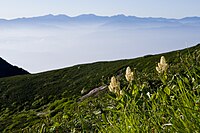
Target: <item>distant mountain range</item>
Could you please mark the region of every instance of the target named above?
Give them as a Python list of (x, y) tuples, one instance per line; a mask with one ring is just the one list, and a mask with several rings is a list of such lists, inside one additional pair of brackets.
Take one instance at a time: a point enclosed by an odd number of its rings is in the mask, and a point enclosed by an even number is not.
[(55, 24), (82, 24), (91, 24), (91, 23), (95, 24), (99, 24), (102, 26), (106, 26), (115, 25), (119, 26), (120, 25), (133, 25), (131, 26), (138, 25), (150, 24), (153, 26), (155, 25), (160, 26), (186, 26), (200, 26), (200, 17), (187, 17), (179, 19), (158, 18), (148, 17), (143, 17), (145, 18), (133, 16), (126, 16), (122, 14), (121, 15), (109, 16), (99, 16), (92, 14), (85, 14), (73, 17), (70, 17), (66, 15), (61, 14), (59, 15), (54, 15), (50, 14), (48, 15), (35, 17), (25, 18), (18, 18), (9, 20), (5, 19), (0, 19), (0, 25), (5, 25), (5, 24), (9, 25), (18, 24), (23, 24), (34, 25), (41, 24), (39, 25), (46, 24), (50, 25)]
[(0, 57), (10, 57), (11, 60), (15, 60), (17, 64), (23, 66), (31, 72), (40, 72), (73, 65), (83, 63), (98, 61), (122, 59), (137, 57), (147, 54), (152, 54), (170, 51), (192, 46), (195, 44), (199, 43), (200, 23), (200, 17), (187, 17), (179, 19), (169, 18), (164, 18), (142, 17), (120, 15), (108, 16), (99, 16), (92, 14), (83, 14), (78, 16), (72, 17), (63, 14), (57, 15), (48, 14), (50, 15), (25, 18), (19, 18), (7, 20), (8, 19), (0, 19)]
[(10, 64), (6, 61), (0, 57), (0, 78), (5, 77), (13, 76), (18, 75), (29, 74), (29, 72), (26, 72), (28, 71), (21, 69), (23, 68), (19, 68), (16, 66), (14, 66)]

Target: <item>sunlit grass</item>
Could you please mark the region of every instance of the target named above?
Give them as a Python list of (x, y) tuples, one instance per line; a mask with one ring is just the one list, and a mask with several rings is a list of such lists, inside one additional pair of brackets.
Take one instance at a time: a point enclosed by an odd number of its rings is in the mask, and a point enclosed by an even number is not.
[[(200, 132), (200, 99), (199, 95), (200, 83), (200, 55), (198, 45), (197, 50), (193, 49), (190, 52), (186, 50), (180, 52), (175, 52), (164, 54), (166, 61), (160, 60), (161, 55), (143, 57), (132, 60), (119, 61), (104, 63), (97, 63), (86, 65), (80, 65), (80, 69), (76, 66), (66, 69), (33, 75), (0, 79), (1, 84), (0, 88), (2, 92), (7, 92), (4, 94), (10, 94), (6, 103), (2, 103), (0, 122), (2, 132), (22, 132), (27, 133), (34, 132), (108, 132), (196, 132)], [(86, 93), (91, 89), (102, 85), (106, 85), (110, 87), (82, 101), (77, 100)], [(83, 88), (85, 92), (81, 94)]]
[[(122, 132), (126, 133), (133, 132), (154, 132), (152, 133), (161, 132), (200, 132), (200, 99), (199, 94), (200, 90), (200, 59), (197, 52), (195, 56), (189, 55), (186, 57), (181, 57), (181, 61), (180, 67), (184, 68), (183, 71), (178, 71), (172, 74), (170, 69), (174, 69), (174, 66), (169, 66), (169, 70), (165, 69), (163, 72), (157, 71), (157, 78), (160, 84), (156, 86), (150, 86), (149, 81), (150, 79), (144, 79), (137, 77), (128, 66), (125, 76), (117, 79), (114, 77), (111, 78), (111, 82), (108, 89), (110, 92), (106, 96), (97, 98), (91, 98), (79, 103), (75, 103), (69, 107), (66, 106), (64, 115), (56, 120), (52, 126), (43, 125), (41, 126), (42, 130), (54, 131), (83, 132), (98, 132), (113, 133)], [(164, 65), (168, 65), (166, 61)]]

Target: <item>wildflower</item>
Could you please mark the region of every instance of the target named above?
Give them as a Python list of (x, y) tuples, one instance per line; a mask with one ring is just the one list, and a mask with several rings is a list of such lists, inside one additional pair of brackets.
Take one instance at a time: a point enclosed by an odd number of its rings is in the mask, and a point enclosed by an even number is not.
[(149, 98), (150, 100), (151, 97), (150, 92), (146, 92), (148, 93), (146, 94)]
[(101, 111), (94, 111), (93, 113), (96, 115), (101, 114)]
[(108, 87), (111, 92), (115, 93), (115, 94), (118, 98), (122, 96), (123, 96), (123, 92), (124, 91), (120, 90), (120, 82), (116, 80), (117, 79), (113, 76), (111, 79), (110, 85)]
[(81, 94), (84, 94), (86, 91), (84, 88), (81, 90)]
[(119, 96), (122, 96), (124, 95), (124, 93), (121, 89), (119, 94), (121, 95)]
[(126, 73), (125, 77), (128, 82), (129, 82), (133, 81), (134, 77), (133, 78), (133, 73), (130, 68), (131, 67), (127, 67), (126, 72)]
[(164, 56), (162, 56), (160, 60), (160, 64), (159, 62), (157, 67), (156, 68), (156, 70), (159, 72), (157, 73), (162, 73), (166, 72), (168, 68), (168, 64), (167, 64)]
[(118, 82), (114, 76), (111, 78), (111, 80), (110, 85), (108, 87), (111, 92), (118, 93), (120, 90), (120, 83)]
[(167, 124), (163, 124), (163, 126), (172, 126), (172, 123), (165, 123)]

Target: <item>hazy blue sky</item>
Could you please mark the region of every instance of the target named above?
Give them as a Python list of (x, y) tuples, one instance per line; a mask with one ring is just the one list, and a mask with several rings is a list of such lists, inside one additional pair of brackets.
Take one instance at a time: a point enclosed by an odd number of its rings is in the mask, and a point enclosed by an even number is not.
[(0, 0), (0, 18), (8, 18), (6, 19), (21, 17), (26, 17), (43, 15), (48, 14), (66, 14), (70, 16), (75, 16), (77, 15), (91, 13), (99, 15), (109, 15), (121, 14), (138, 16), (143, 17), (149, 17), (147, 16), (156, 17), (181, 18), (187, 16), (200, 16), (200, 10), (199, 6), (200, 4), (200, 0)]

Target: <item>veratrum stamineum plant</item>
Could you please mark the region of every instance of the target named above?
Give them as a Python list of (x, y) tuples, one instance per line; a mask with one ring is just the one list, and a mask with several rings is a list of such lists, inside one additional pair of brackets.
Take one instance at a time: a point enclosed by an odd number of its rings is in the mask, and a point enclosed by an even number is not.
[[(199, 51), (197, 51), (184, 57), (180, 57), (180, 64), (167, 64), (164, 56), (161, 57), (160, 63), (156, 66), (154, 79), (156, 79), (153, 83), (157, 83), (152, 85), (152, 81), (152, 77), (146, 78), (139, 77), (136, 71), (132, 72), (131, 68), (127, 67), (125, 75), (121, 76), (121, 79), (111, 78), (111, 82), (107, 91), (108, 92), (103, 91), (98, 98), (91, 97), (81, 102), (70, 101), (64, 104), (64, 114), (57, 115), (50, 119), (47, 117), (44, 122), (29, 128), (24, 129), (23, 132), (91, 132), (114, 133), (120, 133), (149, 132), (155, 133), (166, 132), (179, 132), (184, 133), (189, 132), (200, 133), (200, 60)], [(169, 69), (179, 68), (179, 71)]]
[[(127, 80), (127, 86), (123, 87), (124, 94), (120, 100), (116, 98), (118, 108), (113, 108), (113, 110), (110, 109), (108, 114), (106, 118), (106, 122), (99, 125), (100, 132), (111, 132), (116, 133), (127, 132), (196, 132), (194, 133), (200, 132), (200, 98), (199, 94), (200, 86), (200, 64), (199, 55), (190, 55), (184, 58), (181, 65), (183, 66), (185, 71), (181, 73), (175, 73), (173, 76), (166, 78), (168, 74), (167, 73), (168, 65), (165, 60), (164, 56), (161, 57), (161, 60), (156, 69), (159, 74), (159, 77), (162, 83), (155, 91), (151, 92), (148, 91), (148, 86), (144, 83), (141, 85), (136, 82)], [(126, 69), (130, 69), (129, 67)]]

